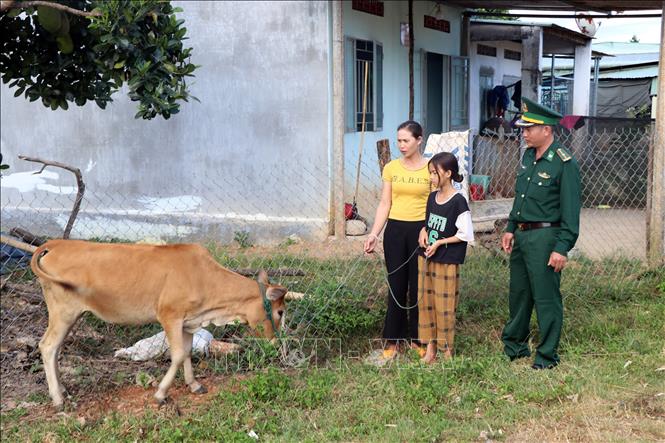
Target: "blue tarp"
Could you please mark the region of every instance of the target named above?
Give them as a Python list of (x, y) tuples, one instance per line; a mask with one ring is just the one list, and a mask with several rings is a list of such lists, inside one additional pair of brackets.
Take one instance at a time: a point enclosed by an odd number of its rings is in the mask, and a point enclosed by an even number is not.
[(32, 256), (32, 254), (9, 245), (2, 243), (0, 246), (0, 274), (2, 275), (10, 273), (18, 269), (25, 269), (29, 267)]

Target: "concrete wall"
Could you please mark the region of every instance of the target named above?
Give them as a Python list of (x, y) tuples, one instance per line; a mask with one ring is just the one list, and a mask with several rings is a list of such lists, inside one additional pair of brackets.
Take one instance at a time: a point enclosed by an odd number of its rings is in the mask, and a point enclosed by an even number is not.
[[(504, 76), (521, 77), (521, 62), (519, 61), (504, 59), (504, 50), (508, 49), (521, 52), (523, 46), (519, 43), (504, 41), (499, 41), (495, 42), (481, 42), (481, 44), (498, 48), (496, 57), (477, 54), (477, 47), (478, 43), (474, 42), (470, 44), (470, 78), (469, 107), (470, 117), (469, 124), (475, 133), (478, 133), (481, 113), (480, 107), (481, 103), (480, 90), (480, 73), (481, 69), (493, 70), (494, 74), (494, 86), (499, 85), (504, 85)], [(510, 92), (512, 96), (512, 90)]]
[[(396, 130), (398, 125), (408, 119), (409, 90), (408, 48), (400, 44), (400, 22), (408, 22), (408, 3), (404, 1), (384, 1), (384, 16), (380, 17), (354, 10), (350, 1), (344, 1), (344, 36), (360, 39), (377, 41), (383, 45), (383, 99), (384, 119), (383, 130), (365, 133), (363, 148), (363, 164), (361, 168), (361, 181), (358, 199), (361, 214), (372, 219), (380, 196), (381, 183), (375, 143), (381, 139), (389, 139), (393, 159), (400, 155), (396, 145)], [(423, 94), (422, 75), (422, 50), (448, 55), (459, 55), (461, 38), (461, 15), (462, 9), (443, 7), (444, 16), (450, 23), (450, 33), (446, 33), (424, 27), (424, 15), (433, 15), (435, 3), (428, 1), (415, 1), (413, 11), (414, 39), (414, 120), (423, 122), (422, 103)], [(354, 193), (360, 138), (360, 132), (351, 132), (344, 135), (346, 180), (345, 185), (345, 194), (350, 202)]]
[[(121, 90), (114, 96), (115, 101), (103, 111), (92, 104), (53, 112), (40, 104), (16, 97), (3, 83), (1, 91), (1, 147), (5, 162), (12, 166), (2, 179), (2, 230), (18, 225), (54, 235), (64, 226), (75, 193), (73, 177), (65, 171), (49, 168), (42, 177), (25, 174), (39, 166), (16, 159), (20, 153), (63, 162), (81, 168), (88, 189), (81, 213), (73, 237), (116, 237), (128, 239), (155, 237), (178, 239), (209, 237), (229, 240), (239, 230), (248, 230), (254, 238), (275, 238), (290, 234), (324, 236), (327, 229), (329, 194), (329, 148), (330, 129), (329, 102), (329, 14), (327, 2), (233, 2), (179, 1), (193, 52), (193, 63), (201, 65), (190, 82), (192, 93), (202, 101), (183, 104), (180, 113), (167, 120), (134, 120), (135, 106)], [(29, 215), (20, 208), (42, 208), (41, 213)], [(386, 121), (392, 127), (397, 116)]]

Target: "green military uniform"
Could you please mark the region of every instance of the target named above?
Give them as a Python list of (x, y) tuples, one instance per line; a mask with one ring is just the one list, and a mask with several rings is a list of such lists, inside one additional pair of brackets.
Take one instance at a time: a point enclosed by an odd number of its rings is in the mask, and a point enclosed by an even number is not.
[[(578, 164), (569, 152), (555, 140), (540, 158), (536, 160), (536, 148), (527, 148), (517, 174), (515, 189), (516, 193), (506, 232), (514, 233), (514, 241), (510, 261), (510, 283), (509, 304), (510, 318), (501, 334), (505, 352), (512, 359), (530, 356), (528, 341), (530, 317), (535, 303), (540, 337), (534, 364), (535, 369), (555, 366), (560, 359), (557, 353), (563, 321), (563, 308), (560, 290), (560, 274), (547, 264), (553, 251), (565, 256), (574, 245), (579, 232), (580, 196), (580, 177)], [(535, 124), (556, 125), (562, 116), (523, 97), (523, 116), (516, 124), (520, 126), (530, 126)]]

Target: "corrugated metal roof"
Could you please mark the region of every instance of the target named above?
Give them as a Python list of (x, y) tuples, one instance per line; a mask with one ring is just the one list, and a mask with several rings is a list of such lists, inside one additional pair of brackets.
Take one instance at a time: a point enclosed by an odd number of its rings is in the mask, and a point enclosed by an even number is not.
[(473, 18), (470, 20), (472, 23), (489, 24), (507, 26), (532, 26), (546, 28), (553, 28), (562, 29), (566, 31), (570, 31), (571, 33), (578, 34), (586, 39), (592, 39), (590, 36), (574, 30), (551, 23), (536, 22), (532, 22), (520, 20), (497, 20), (487, 19)]
[(650, 78), (658, 76), (658, 65), (656, 64), (651, 66), (635, 67), (633, 68), (629, 67), (608, 72), (599, 72), (599, 79), (620, 79), (643, 78)]
[(643, 10), (662, 9), (662, 0), (548, 0), (446, 0), (441, 2), (449, 6), (456, 6), (468, 8), (486, 8), (540, 10), (563, 11), (598, 11), (605, 12), (631, 10)]
[[(599, 72), (599, 78), (604, 79), (618, 79), (641, 78), (650, 78), (658, 76), (658, 66), (657, 62), (652, 64), (635, 66), (626, 66), (626, 67), (609, 70)], [(563, 70), (555, 69), (556, 77), (573, 75), (573, 70), (569, 69)], [(543, 74), (549, 76), (549, 70), (543, 72)]]
[[(653, 53), (618, 54), (611, 57), (602, 57), (599, 63), (600, 69), (606, 69), (648, 63), (657, 63), (659, 59), (659, 55), (658, 51)], [(573, 59), (567, 58), (557, 58), (555, 61), (555, 71), (573, 69), (574, 63)], [(548, 68), (549, 66), (546, 60), (544, 64)], [(595, 45), (591, 47), (595, 50)]]
[(599, 51), (617, 55), (622, 54), (656, 53), (658, 53), (660, 45), (657, 43), (622, 42), (621, 42), (601, 42), (597, 43), (592, 43), (592, 49)]

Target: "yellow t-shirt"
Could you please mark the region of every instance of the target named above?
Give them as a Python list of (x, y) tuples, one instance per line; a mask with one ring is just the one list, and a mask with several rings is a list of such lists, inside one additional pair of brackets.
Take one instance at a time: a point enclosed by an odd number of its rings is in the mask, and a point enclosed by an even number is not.
[(392, 203), (389, 215), (390, 219), (405, 221), (421, 221), (425, 220), (427, 200), (430, 193), (430, 181), (428, 169), (426, 165), (416, 170), (410, 170), (404, 167), (399, 159), (395, 159), (385, 165), (382, 176), (383, 181), (392, 183)]

